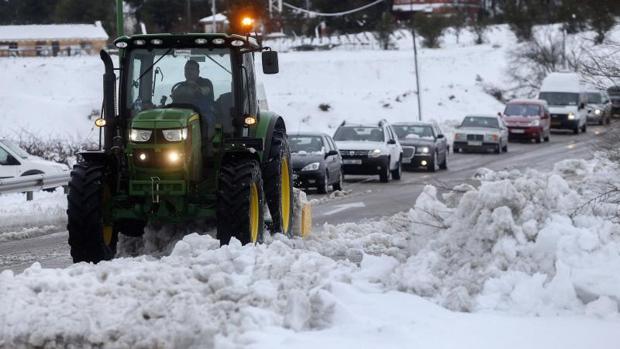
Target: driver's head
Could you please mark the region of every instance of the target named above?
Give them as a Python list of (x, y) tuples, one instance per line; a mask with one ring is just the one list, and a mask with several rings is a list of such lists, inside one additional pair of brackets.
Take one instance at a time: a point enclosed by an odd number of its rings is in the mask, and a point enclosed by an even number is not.
[(187, 81), (197, 81), (199, 77), (200, 71), (198, 62), (197, 62), (193, 60), (190, 60), (186, 62), (184, 71), (185, 77)]

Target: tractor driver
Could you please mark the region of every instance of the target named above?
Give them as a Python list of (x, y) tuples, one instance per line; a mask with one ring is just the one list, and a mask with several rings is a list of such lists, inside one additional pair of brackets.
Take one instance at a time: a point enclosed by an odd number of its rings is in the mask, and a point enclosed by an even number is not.
[(210, 114), (209, 110), (213, 107), (214, 100), (213, 83), (208, 79), (200, 77), (200, 68), (198, 62), (194, 60), (188, 60), (185, 65), (184, 70), (185, 80), (176, 84), (172, 89), (171, 96), (174, 103), (186, 103), (191, 104), (199, 108), (204, 117)]

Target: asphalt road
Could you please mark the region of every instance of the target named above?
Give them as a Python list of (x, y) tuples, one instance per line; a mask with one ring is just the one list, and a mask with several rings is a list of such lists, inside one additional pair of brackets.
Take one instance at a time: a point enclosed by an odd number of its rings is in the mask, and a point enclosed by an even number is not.
[[(447, 188), (466, 182), (472, 182), (472, 177), (478, 168), (483, 167), (494, 170), (536, 168), (542, 170), (549, 170), (556, 162), (570, 158), (591, 158), (596, 145), (605, 131), (604, 127), (590, 126), (586, 134), (574, 135), (567, 133), (553, 134), (549, 143), (538, 144), (528, 143), (510, 143), (508, 153), (496, 154), (450, 154), (448, 161), (448, 170), (431, 173), (423, 171), (403, 172), (402, 180), (380, 183), (378, 177), (349, 176), (345, 181), (345, 190), (350, 192), (347, 196), (329, 199), (326, 195), (320, 195), (309, 192), (309, 199), (319, 200), (313, 207), (313, 226), (319, 227), (326, 223), (333, 224), (371, 220), (390, 215), (410, 209), (425, 185), (430, 184)], [(71, 264), (67, 242), (67, 232), (60, 232), (53, 234), (23, 240), (0, 242), (0, 270), (9, 269), (19, 273), (36, 261), (45, 267), (65, 267)]]

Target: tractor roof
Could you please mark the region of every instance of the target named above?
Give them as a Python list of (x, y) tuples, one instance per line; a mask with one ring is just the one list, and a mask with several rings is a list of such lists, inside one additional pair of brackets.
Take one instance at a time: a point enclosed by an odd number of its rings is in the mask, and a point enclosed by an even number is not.
[(234, 34), (212, 33), (160, 33), (158, 34), (141, 34), (130, 36), (125, 36), (117, 38), (113, 43), (119, 48), (168, 48), (173, 47), (178, 48), (199, 47), (212, 48), (221, 48), (234, 47), (248, 49), (261, 49), (255, 38), (251, 37)]

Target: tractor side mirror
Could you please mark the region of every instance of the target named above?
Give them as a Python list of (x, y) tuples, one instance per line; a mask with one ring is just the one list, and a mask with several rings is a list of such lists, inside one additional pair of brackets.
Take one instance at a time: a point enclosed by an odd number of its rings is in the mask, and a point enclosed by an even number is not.
[(263, 70), (264, 74), (275, 74), (279, 73), (278, 55), (276, 51), (265, 51), (263, 52), (262, 53), (262, 62)]

